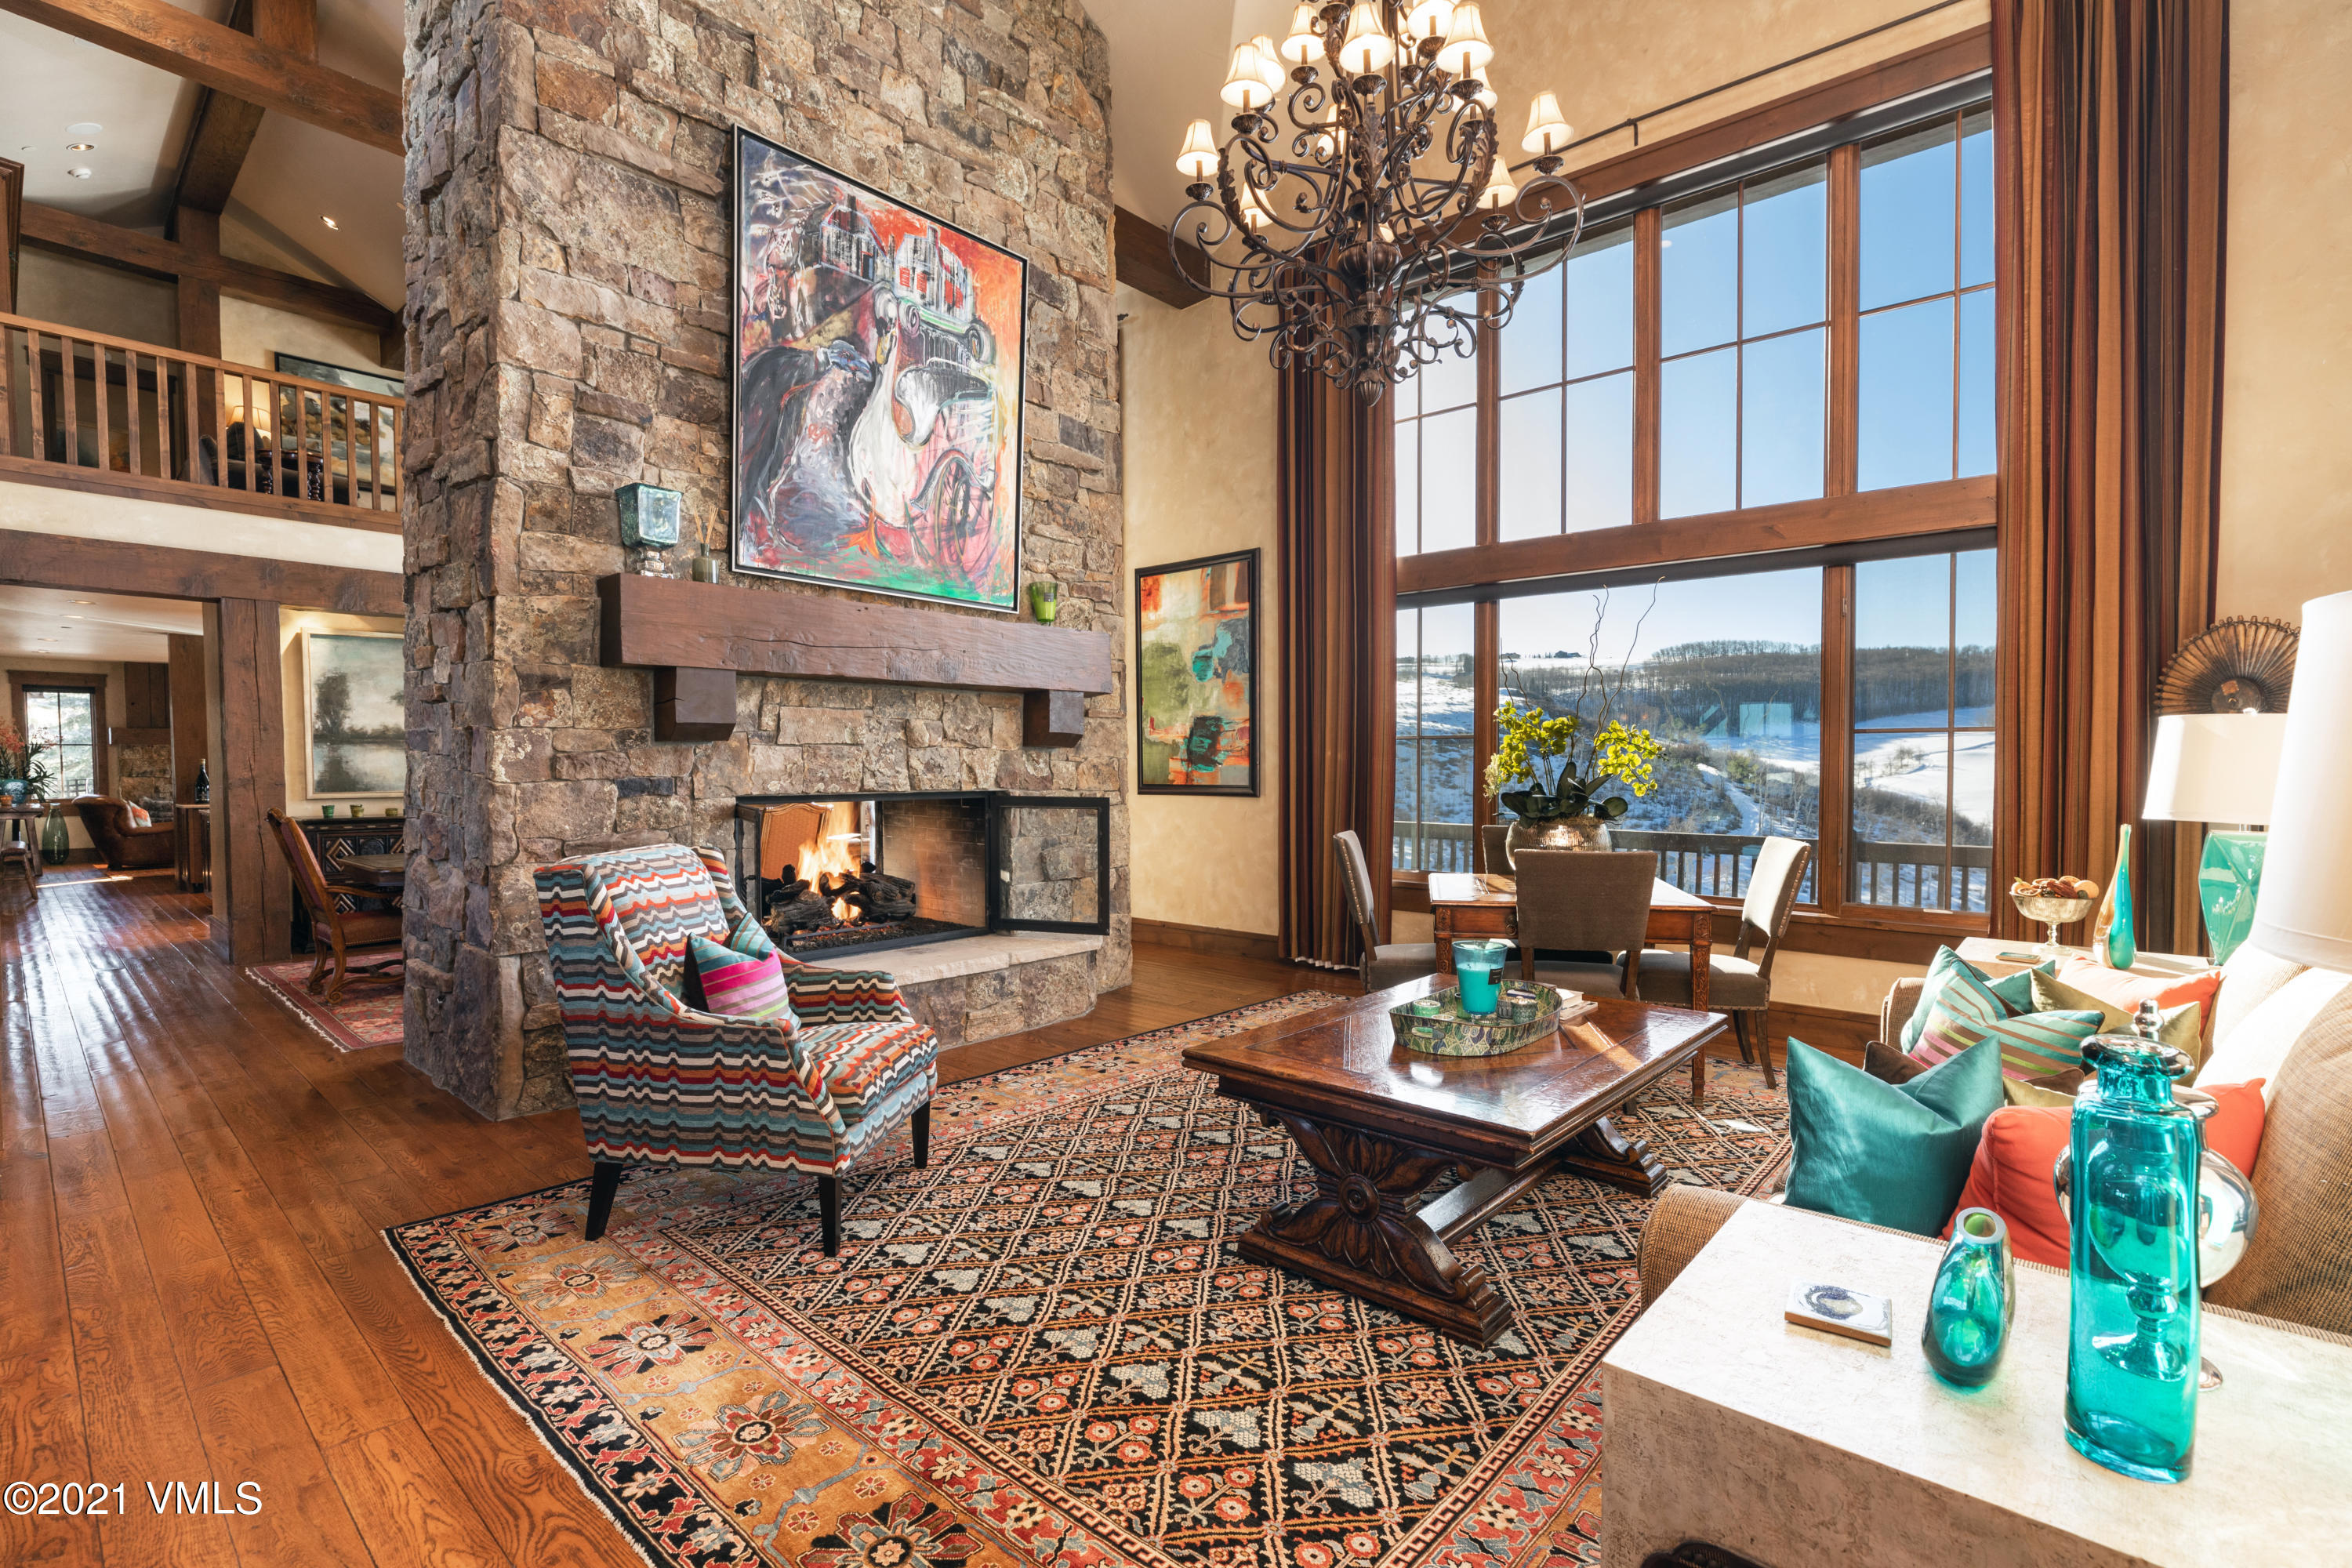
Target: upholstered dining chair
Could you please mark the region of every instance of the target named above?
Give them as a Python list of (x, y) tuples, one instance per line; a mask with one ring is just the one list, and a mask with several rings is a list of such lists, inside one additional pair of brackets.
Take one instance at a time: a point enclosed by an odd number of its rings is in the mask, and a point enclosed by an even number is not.
[[(1517, 931), (1523, 977), (1593, 994), (1648, 1000), (1642, 988), (1643, 952), (1658, 857), (1652, 851), (1527, 850), (1516, 855)], [(1591, 951), (1605, 961), (1546, 959), (1538, 950)]]
[(825, 1256), (840, 1253), (840, 1181), (903, 1124), (909, 1126), (916, 1165), (928, 1164), (929, 1102), (937, 1083), (938, 1037), (910, 1012), (888, 973), (812, 967), (779, 953), (791, 999), (790, 1014), (772, 1019), (715, 1016), (689, 1003), (691, 937), (699, 935), (758, 957), (774, 949), (737, 897), (723, 858), (712, 850), (660, 844), (541, 865), (534, 874), (575, 1096), (593, 1170), (585, 1238), (602, 1237), (625, 1165), (677, 1165), (801, 1172), (816, 1179)]
[[(337, 902), (338, 894), (378, 900), (386, 896), (383, 890), (330, 882), (299, 826), (274, 806), (266, 814), (308, 918), (316, 958), (305, 989), (316, 994), (325, 979), (325, 999), (331, 1006), (340, 1001), (349, 974), (352, 954), (402, 945), (402, 918), (400, 912), (343, 910)], [(372, 966), (366, 973), (373, 978), (397, 978), (404, 974), (404, 960), (396, 956), (391, 962)]]
[(1360, 839), (1352, 829), (1335, 833), (1333, 842), (1350, 911), (1358, 928), (1360, 941), (1360, 976), (1366, 994), (1436, 973), (1438, 965), (1434, 943), (1381, 943), (1375, 918), (1374, 890)]
[[(1709, 1007), (1730, 1013), (1742, 1059), (1753, 1064), (1760, 1058), (1768, 1087), (1776, 1086), (1766, 1025), (1771, 966), (1813, 853), (1810, 842), (1771, 836), (1760, 845), (1741, 910), (1738, 941), (1730, 952), (1709, 953)], [(1645, 1001), (1688, 1006), (1692, 996), (1690, 953), (1659, 951), (1645, 955), (1642, 972)]]

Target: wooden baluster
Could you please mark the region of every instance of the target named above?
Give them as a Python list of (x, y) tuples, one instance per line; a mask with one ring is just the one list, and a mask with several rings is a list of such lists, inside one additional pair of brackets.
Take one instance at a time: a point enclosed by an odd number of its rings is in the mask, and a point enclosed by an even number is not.
[(80, 421), (79, 402), (78, 341), (62, 333), (59, 338), (61, 375), (60, 380), (61, 395), (67, 411), (65, 459), (68, 466), (79, 467), (79, 442)]
[[(158, 477), (168, 479), (175, 477), (174, 472), (172, 408), (169, 381), (171, 363), (159, 353), (155, 358), (156, 416)], [(194, 478), (192, 471), (187, 477)]]
[(29, 406), (28, 456), (46, 461), (48, 457), (47, 426), (55, 417), (53, 409), (45, 409), (43, 394), (44, 377), (39, 331), (28, 328), (26, 332), (27, 350), (27, 389)]
[(382, 436), (385, 411), (383, 406), (371, 399), (368, 404), (370, 417), (368, 425), (369, 474), (372, 510), (383, 510), (383, 491), (382, 460)]
[(14, 327), (0, 321), (0, 455), (15, 455), (14, 408)]
[(402, 438), (404, 417), (404, 405), (391, 408), (391, 455), (393, 458), (393, 478), (395, 484), (404, 489), (404, 477), (401, 468)]
[[(306, 388), (298, 384), (292, 387), (295, 406), (296, 459), (295, 499), (309, 500), (310, 428), (309, 411), (310, 395)], [(322, 404), (322, 426), (325, 411)]]
[(124, 359), (126, 398), (126, 426), (128, 471), (135, 476), (143, 474), (141, 437), (142, 409), (139, 383), (139, 353), (134, 349), (124, 349)]
[[(226, 425), (227, 414), (226, 394), (229, 375), (215, 367), (206, 367), (205, 373), (216, 394), (210, 401), (209, 410), (203, 422), (209, 425), (208, 435), (214, 445), (217, 485), (226, 485), (228, 478), (228, 462)], [(247, 475), (249, 487), (252, 467), (250, 457), (250, 420), (248, 415)], [(240, 377), (241, 383), (249, 403), (251, 393), (250, 378)]]
[[(343, 455), (341, 470), (345, 480), (346, 504), (357, 506), (356, 427), (352, 405), (353, 395), (346, 393), (342, 399), (341, 419), (343, 433)], [(331, 502), (333, 499), (331, 470), (326, 498)]]
[(96, 426), (96, 467), (102, 472), (112, 471), (110, 402), (110, 356), (108, 347), (102, 342), (93, 341), (90, 344), (92, 354), (95, 422)]

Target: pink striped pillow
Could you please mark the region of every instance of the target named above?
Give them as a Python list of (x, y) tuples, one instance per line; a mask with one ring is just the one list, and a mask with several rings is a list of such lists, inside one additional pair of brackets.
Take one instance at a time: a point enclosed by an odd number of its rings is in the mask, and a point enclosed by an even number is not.
[(692, 961), (703, 993), (705, 1011), (725, 1016), (781, 1020), (797, 1027), (780, 957), (773, 950), (756, 958), (697, 934), (690, 941)]

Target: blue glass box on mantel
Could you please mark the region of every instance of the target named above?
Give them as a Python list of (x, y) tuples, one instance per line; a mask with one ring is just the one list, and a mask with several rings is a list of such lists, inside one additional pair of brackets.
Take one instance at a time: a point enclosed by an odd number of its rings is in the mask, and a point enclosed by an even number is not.
[(641, 483), (621, 486), (616, 492), (623, 545), (632, 550), (667, 549), (679, 543), (681, 533), (682, 494), (678, 491)]

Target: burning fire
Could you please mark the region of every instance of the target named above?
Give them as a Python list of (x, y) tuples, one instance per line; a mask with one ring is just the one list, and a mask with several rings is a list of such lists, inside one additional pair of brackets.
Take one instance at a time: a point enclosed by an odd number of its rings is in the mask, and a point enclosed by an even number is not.
[[(837, 882), (858, 875), (870, 841), (861, 819), (861, 802), (801, 804), (768, 809), (761, 826), (760, 868), (764, 879), (782, 880), (786, 867), (795, 868), (797, 876), (815, 887), (827, 876)], [(831, 904), (835, 920), (843, 924), (856, 924), (861, 916), (838, 898)]]

